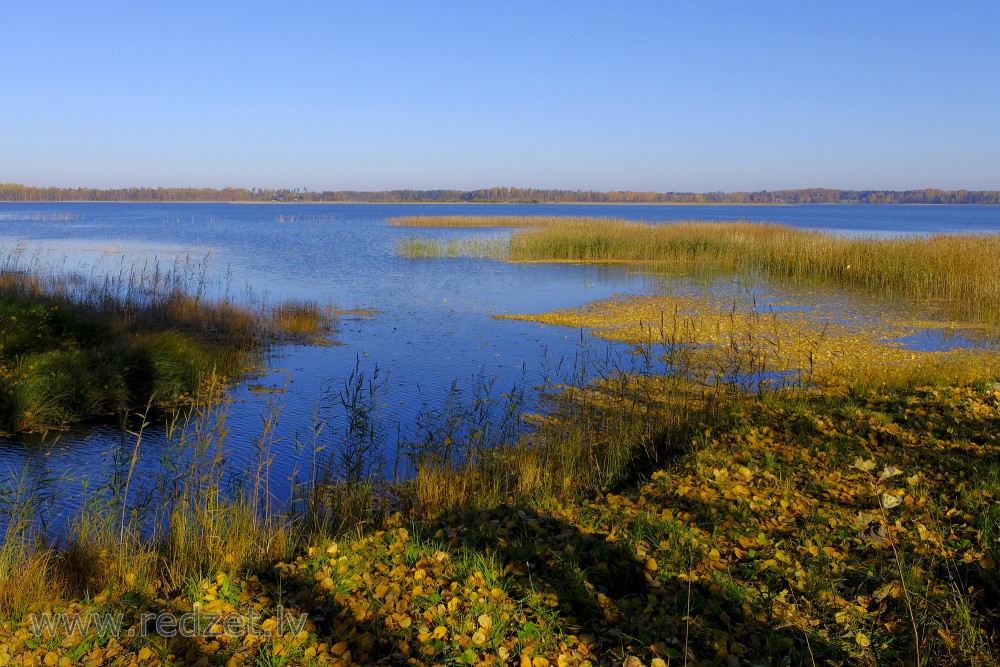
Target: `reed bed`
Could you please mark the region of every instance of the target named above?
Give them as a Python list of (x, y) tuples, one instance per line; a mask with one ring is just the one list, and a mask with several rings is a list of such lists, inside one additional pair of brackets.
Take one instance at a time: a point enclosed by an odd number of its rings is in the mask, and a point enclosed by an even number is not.
[(560, 225), (567, 221), (586, 221), (592, 223), (603, 223), (617, 220), (613, 218), (570, 218), (558, 216), (481, 215), (477, 216), (450, 215), (439, 215), (437, 216), (402, 216), (389, 218), (387, 223), (391, 226), (404, 227), (446, 227), (469, 228), (518, 228), (543, 227), (553, 225)]
[(294, 299), (281, 302), (267, 309), (264, 318), (267, 327), (277, 334), (282, 340), (304, 344), (321, 345), (331, 345), (330, 335), (332, 331), (333, 323), (340, 315), (342, 311), (329, 304), (324, 307), (314, 300), (298, 300)]
[(692, 262), (701, 261), (733, 263), (739, 254), (778, 236), (784, 232), (811, 234), (776, 225), (745, 223), (687, 223), (653, 224), (624, 221), (595, 221), (587, 219), (566, 219), (560, 225), (512, 234), (510, 242), (511, 259), (517, 261), (670, 262)]
[(740, 266), (775, 276), (809, 280), (860, 288), (879, 294), (941, 300), (948, 303), (961, 304), (994, 316), (1000, 308), (1000, 235), (950, 235), (885, 239), (843, 239), (827, 235), (796, 234), (785, 231), (779, 236), (740, 254)]
[(770, 224), (744, 223), (685, 223), (656, 225), (622, 222), (596, 224), (580, 221), (516, 233), (511, 236), (509, 257), (515, 261), (551, 261), (668, 263), (694, 265), (706, 264), (762, 276), (854, 288), (880, 295), (936, 300), (953, 305), (974, 317), (993, 318), (1000, 314), (1000, 235), (952, 235), (894, 238), (846, 238), (826, 233)]
[(428, 239), (407, 239), (399, 243), (398, 252), (407, 257), (484, 256), (515, 261), (549, 261), (658, 264), (663, 263), (693, 267), (707, 266), (769, 277), (860, 289), (883, 296), (937, 300), (977, 319), (995, 319), (1000, 313), (1000, 235), (940, 235), (927, 237), (849, 238), (819, 231), (798, 229), (776, 224), (741, 222), (726, 223), (696, 222), (654, 224), (610, 219), (542, 216), (424, 216), (415, 219), (414, 226), (437, 227), (503, 226), (520, 229), (510, 236), (509, 244), (494, 243), (466, 246), (465, 242)]

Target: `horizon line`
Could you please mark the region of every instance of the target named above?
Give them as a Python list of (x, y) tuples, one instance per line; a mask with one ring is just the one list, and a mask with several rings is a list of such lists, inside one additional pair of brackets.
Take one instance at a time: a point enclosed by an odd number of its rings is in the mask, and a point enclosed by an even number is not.
[(251, 192), (287, 192), (307, 194), (342, 193), (353, 193), (374, 194), (386, 192), (427, 192), (472, 193), (496, 191), (605, 194), (618, 193), (672, 195), (721, 195), (796, 192), (887, 192), (903, 193), (922, 192), (1000, 192), (1000, 184), (995, 189), (973, 188), (942, 188), (933, 186), (908, 188), (864, 187), (858, 188), (820, 186), (722, 190), (718, 189), (701, 191), (689, 190), (612, 189), (519, 186), (488, 186), (472, 188), (440, 187), (421, 188), (415, 187), (353, 188), (318, 189), (278, 186), (242, 186), (238, 185), (214, 186), (190, 185), (179, 186), (149, 185), (110, 186), (106, 187), (86, 185), (61, 186), (57, 185), (30, 185), (12, 182), (0, 182), (0, 191), (11, 189), (78, 191), (87, 190), (103, 192), (164, 190), (169, 191), (183, 190), (214, 191), (220, 192), (245, 190)]

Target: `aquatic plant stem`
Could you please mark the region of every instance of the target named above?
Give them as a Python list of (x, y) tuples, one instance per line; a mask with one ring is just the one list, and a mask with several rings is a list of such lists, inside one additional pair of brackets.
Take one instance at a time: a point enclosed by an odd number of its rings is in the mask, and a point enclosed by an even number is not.
[(144, 412), (140, 415), (141, 423), (138, 431), (134, 432), (126, 430), (126, 434), (134, 437), (134, 443), (132, 452), (129, 463), (129, 470), (125, 481), (122, 498), (121, 516), (119, 536), (119, 543), (124, 544), (125, 527), (129, 489), (130, 485), (139, 456), (139, 451), (145, 427), (148, 426), (147, 416), (153, 404), (153, 397), (151, 396)]

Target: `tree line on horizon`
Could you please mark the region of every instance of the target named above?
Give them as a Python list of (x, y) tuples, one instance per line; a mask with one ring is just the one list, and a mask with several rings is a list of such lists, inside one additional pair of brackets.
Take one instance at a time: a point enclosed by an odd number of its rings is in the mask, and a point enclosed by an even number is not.
[(1000, 204), (1000, 190), (943, 190), (931, 188), (915, 190), (849, 190), (817, 188), (748, 192), (714, 192), (710, 193), (570, 190), (499, 187), (471, 190), (418, 190), (412, 189), (365, 191), (346, 190), (317, 192), (301, 189), (215, 188), (162, 188), (138, 187), (113, 189), (37, 187), (0, 183), (0, 202), (60, 202), (83, 201), (110, 202), (332, 202), (393, 203), (437, 202), (442, 203), (620, 203), (677, 204), (805, 204), (809, 203), (852, 204)]

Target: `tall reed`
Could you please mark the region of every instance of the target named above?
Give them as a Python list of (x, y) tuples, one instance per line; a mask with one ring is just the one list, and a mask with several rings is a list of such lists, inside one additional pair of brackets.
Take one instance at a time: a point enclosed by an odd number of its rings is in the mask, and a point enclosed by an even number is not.
[(711, 420), (721, 404), (708, 398), (711, 390), (690, 380), (686, 373), (694, 348), (676, 332), (662, 327), (651, 329), (642, 354), (583, 349), (571, 359), (558, 360), (544, 367), (540, 401), (531, 401), (525, 392), (516, 388), (498, 394), (492, 383), (483, 383), (465, 400), (448, 400), (441, 409), (421, 414), (424, 438), (408, 445), (407, 454), (417, 473), (404, 494), (414, 513), (431, 516), (452, 507), (479, 508), (508, 503), (562, 501), (604, 491), (627, 481), (637, 470), (681, 450), (691, 437), (693, 425)]
[(939, 300), (979, 317), (996, 317), (1000, 312), (1000, 235), (944, 235), (928, 237), (878, 238), (847, 238), (818, 231), (802, 230), (779, 225), (750, 223), (702, 223), (650, 224), (623, 222), (566, 221), (559, 225), (513, 233), (510, 242), (510, 259), (519, 261), (641, 262), (645, 263), (708, 264), (766, 276), (858, 288), (880, 295)]

